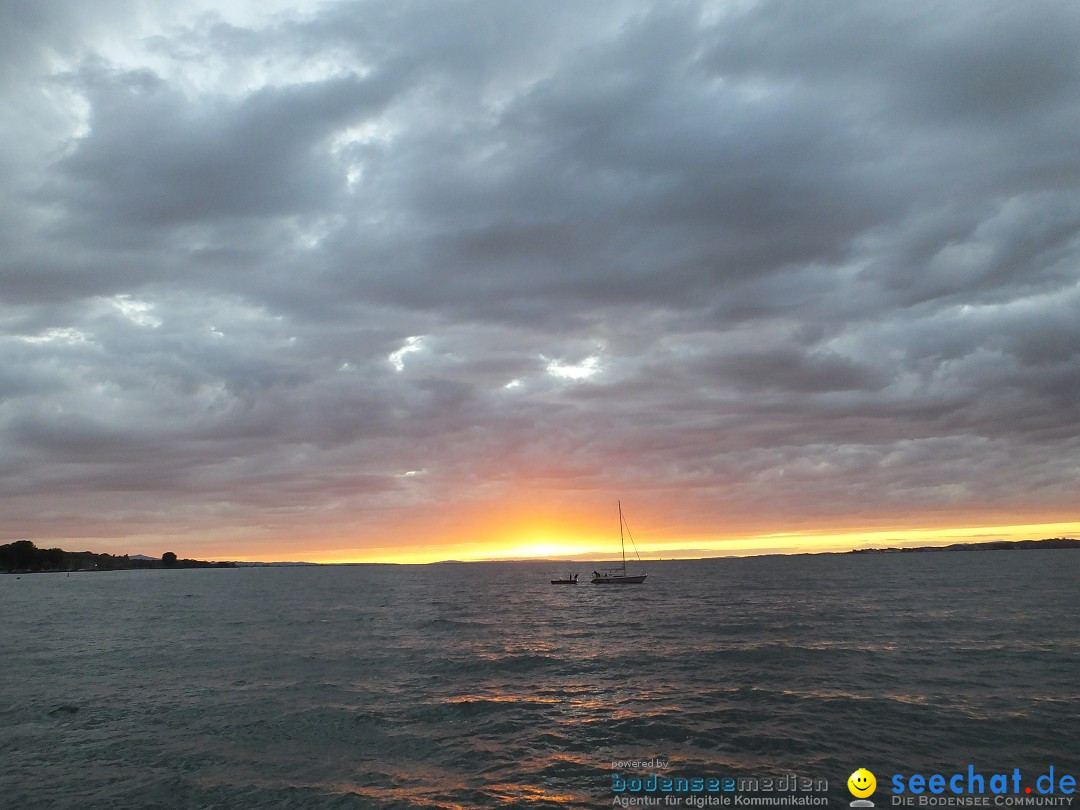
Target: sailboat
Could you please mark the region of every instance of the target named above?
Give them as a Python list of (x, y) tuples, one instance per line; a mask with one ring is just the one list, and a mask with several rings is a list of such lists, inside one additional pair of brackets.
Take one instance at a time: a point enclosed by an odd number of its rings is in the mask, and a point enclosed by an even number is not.
[[(621, 500), (618, 503), (622, 560), (621, 567), (593, 572), (592, 584), (642, 584), (646, 578), (647, 574), (632, 575), (627, 573), (626, 562), (624, 532), (629, 536), (629, 530), (622, 515)], [(630, 538), (633, 545), (632, 534)], [(636, 555), (636, 544), (634, 545)], [(640, 556), (638, 560), (640, 565)]]

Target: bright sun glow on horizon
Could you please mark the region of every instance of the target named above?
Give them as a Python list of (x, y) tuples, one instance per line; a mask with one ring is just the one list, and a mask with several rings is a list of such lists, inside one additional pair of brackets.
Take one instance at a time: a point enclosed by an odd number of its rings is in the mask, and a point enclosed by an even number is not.
[[(957, 528), (934, 528), (829, 532), (823, 531), (799, 531), (715, 539), (654, 540), (637, 538), (637, 550), (643, 560), (694, 559), (733, 556), (841, 552), (864, 548), (915, 547), (974, 542), (1032, 540), (1053, 537), (1080, 537), (1080, 521)], [(426, 564), (450, 560), (466, 562), (523, 560), (590, 561), (618, 559), (618, 541), (605, 538), (581, 538), (569, 541), (532, 538), (516, 542), (462, 543), (434, 546), (375, 547), (296, 551), (285, 556), (254, 553), (238, 556), (216, 555), (210, 559), (264, 562), (284, 559), (320, 563), (375, 563)], [(633, 546), (627, 542), (627, 556), (633, 557)]]

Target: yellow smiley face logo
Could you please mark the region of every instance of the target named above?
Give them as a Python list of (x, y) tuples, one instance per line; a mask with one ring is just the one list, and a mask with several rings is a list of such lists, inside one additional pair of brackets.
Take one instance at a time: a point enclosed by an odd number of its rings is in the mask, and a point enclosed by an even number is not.
[(876, 789), (876, 779), (872, 773), (864, 768), (860, 768), (849, 776), (847, 784), (852, 795), (858, 798), (865, 798), (871, 795)]

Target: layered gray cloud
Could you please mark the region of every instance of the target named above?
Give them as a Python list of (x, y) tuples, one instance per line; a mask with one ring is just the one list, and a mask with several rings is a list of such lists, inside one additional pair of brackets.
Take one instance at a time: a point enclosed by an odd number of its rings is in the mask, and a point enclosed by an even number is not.
[(0, 131), (0, 485), (6, 538), (100, 538), (99, 547), (167, 537), (209, 556), (254, 548), (387, 549), (422, 530), (461, 543), (454, 526), (482, 526), (482, 513), (522, 502), (553, 518), (589, 513), (620, 495), (674, 539), (826, 528), (1071, 521), (1080, 463), (1080, 143), (1080, 12), (1073, 3), (627, 3), (355, 3), (0, 5), (4, 118)]

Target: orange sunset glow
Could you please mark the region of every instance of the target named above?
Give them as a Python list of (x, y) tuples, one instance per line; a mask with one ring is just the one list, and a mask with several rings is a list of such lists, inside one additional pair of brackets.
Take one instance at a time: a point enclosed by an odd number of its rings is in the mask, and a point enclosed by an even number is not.
[[(655, 538), (649, 533), (634, 538), (642, 559), (682, 559), (769, 554), (841, 552), (859, 548), (913, 547), (999, 540), (1013, 541), (1057, 537), (1080, 537), (1080, 521), (1054, 523), (922, 529), (916, 528), (888, 530), (809, 531), (730, 537), (696, 536), (679, 539)], [(428, 563), (446, 560), (483, 561), (539, 559), (592, 561), (618, 558), (618, 537), (595, 535), (568, 531), (561, 535), (553, 534), (547, 539), (519, 540), (513, 537), (486, 543), (465, 540), (438, 545), (404, 542), (399, 545), (340, 551), (325, 554), (315, 541), (303, 559), (323, 563), (374, 562), (397, 563)], [(268, 562), (273, 556), (259, 556), (227, 558)]]
[[(600, 521), (584, 516), (579, 524), (567, 519), (543, 519), (527, 512), (519, 519), (508, 513), (486, 525), (479, 519), (455, 531), (452, 526), (424, 524), (418, 530), (395, 532), (392, 536), (364, 545), (350, 545), (350, 538), (292, 537), (281, 540), (235, 536), (186, 544), (182, 538), (137, 537), (120, 542), (88, 538), (82, 544), (90, 546), (147, 549), (162, 547), (182, 549), (182, 555), (210, 559), (271, 562), (288, 560), (322, 563), (382, 563), (419, 564), (453, 560), (464, 562), (537, 559), (590, 561), (616, 559), (619, 555), (618, 525), (612, 520)], [(1044, 523), (1005, 523), (976, 526), (960, 524), (930, 528), (907, 525), (854, 527), (850, 526), (802, 528), (785, 532), (771, 532), (749, 528), (741, 532), (688, 531), (685, 526), (677, 530), (630, 526), (632, 534), (626, 538), (627, 553), (632, 556), (636, 548), (642, 559), (688, 559), (731, 556), (839, 552), (862, 548), (939, 546), (960, 543), (1080, 536), (1080, 521), (1061, 521)]]

